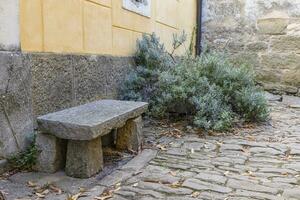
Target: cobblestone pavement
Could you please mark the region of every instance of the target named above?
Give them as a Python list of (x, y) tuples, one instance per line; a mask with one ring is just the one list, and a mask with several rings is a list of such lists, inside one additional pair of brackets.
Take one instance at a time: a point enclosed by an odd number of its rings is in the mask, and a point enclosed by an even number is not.
[[(15, 198), (17, 194), (9, 194), (9, 187), (14, 187), (16, 191), (20, 191), (29, 199), (36, 199), (36, 195), (32, 194), (32, 189), (25, 185), (29, 180), (52, 183), (66, 191), (74, 194), (78, 193), (78, 187), (86, 187), (90, 185), (89, 189), (79, 191), (82, 196), (78, 199), (105, 199), (109, 197), (113, 200), (133, 199), (131, 200), (156, 199), (179, 200), (183, 199), (190, 200), (194, 199), (213, 200), (243, 200), (250, 199), (273, 200), (300, 200), (300, 98), (284, 97), (283, 102), (271, 101), (272, 110), (271, 114), (272, 120), (267, 124), (256, 127), (249, 126), (240, 129), (231, 134), (207, 135), (198, 134), (189, 127), (180, 138), (172, 137), (159, 134), (165, 131), (165, 128), (149, 126), (145, 127), (146, 144), (153, 145), (159, 149), (146, 149), (138, 156), (103, 179), (76, 180), (66, 177), (62, 174), (37, 176), (37, 173), (25, 174), (18, 174), (0, 182), (0, 190), (6, 191), (8, 195)], [(51, 192), (46, 194), (46, 199), (66, 199), (66, 193), (58, 195)], [(178, 137), (183, 133), (172, 134)], [(71, 188), (75, 190), (67, 190)]]

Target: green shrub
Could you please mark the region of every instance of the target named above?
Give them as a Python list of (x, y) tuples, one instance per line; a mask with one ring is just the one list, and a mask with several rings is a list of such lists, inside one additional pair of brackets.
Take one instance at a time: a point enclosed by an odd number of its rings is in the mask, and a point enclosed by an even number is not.
[[(193, 124), (200, 128), (207, 130), (214, 130), (221, 131), (230, 129), (235, 121), (238, 119), (251, 122), (258, 122), (265, 121), (268, 117), (268, 111), (267, 104), (262, 92), (255, 85), (254, 72), (245, 66), (234, 67), (223, 55), (209, 52), (205, 52), (200, 56), (195, 58), (188, 54), (180, 59), (173, 59), (173, 52), (168, 54), (155, 35), (150, 36), (144, 36), (142, 40), (138, 42), (138, 50), (136, 56), (138, 66), (127, 78), (122, 93), (122, 98), (126, 100), (132, 100), (145, 101), (149, 102), (150, 114), (155, 117), (165, 117), (173, 112), (183, 112), (194, 116)], [(173, 46), (177, 48), (181, 44), (184, 37), (179, 37), (181, 42)]]

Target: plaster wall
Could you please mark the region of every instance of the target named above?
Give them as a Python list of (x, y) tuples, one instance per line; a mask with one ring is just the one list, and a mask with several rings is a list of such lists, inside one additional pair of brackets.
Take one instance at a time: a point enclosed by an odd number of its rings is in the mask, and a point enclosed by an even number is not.
[[(134, 54), (136, 44), (136, 40), (141, 37), (143, 33), (148, 33), (156, 32), (169, 49), (171, 47), (173, 33), (180, 33), (183, 29), (187, 32), (189, 40), (186, 46), (189, 45), (193, 29), (196, 24), (196, 0), (151, 0), (151, 9), (149, 17), (133, 12), (123, 7), (123, 0), (24, 0), (20, 0), (21, 38), (21, 43), (22, 51), (31, 52), (79, 53), (116, 55), (127, 56)], [(185, 50), (181, 49), (177, 53), (181, 53)]]
[(0, 3), (0, 50), (14, 50), (19, 49), (20, 44), (19, 33), (19, 0), (1, 0)]

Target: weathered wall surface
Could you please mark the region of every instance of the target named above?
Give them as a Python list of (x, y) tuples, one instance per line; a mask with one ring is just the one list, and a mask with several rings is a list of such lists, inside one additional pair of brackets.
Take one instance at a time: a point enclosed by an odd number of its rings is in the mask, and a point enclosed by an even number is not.
[(300, 95), (299, 89), (300, 87), (300, 0), (204, 0), (204, 20), (203, 24), (204, 40), (204, 45), (216, 49), (223, 51), (224, 50), (238, 62), (243, 61), (253, 65), (257, 72), (260, 82), (266, 89)]
[(22, 55), (18, 53), (2, 52), (0, 50), (0, 158), (11, 154), (24, 148), (26, 145), (27, 136), (33, 133), (33, 121), (31, 113), (32, 113), (31, 104), (31, 76), (30, 69)]
[[(173, 33), (179, 33), (184, 29), (188, 34), (188, 38), (191, 38), (193, 29), (196, 23), (196, 0), (151, 0), (151, 13), (150, 17), (143, 16), (123, 8), (123, 0), (25, 0), (20, 0), (21, 38), (21, 45), (22, 51), (39, 52), (75, 53), (103, 54), (128, 56), (134, 53), (136, 45), (136, 40), (141, 37), (143, 33), (149, 33), (156, 32), (169, 49), (171, 46)], [(184, 48), (177, 52), (179, 53), (183, 52)]]
[(20, 45), (19, 32), (19, 0), (1, 0), (0, 5), (0, 50), (14, 50), (19, 49)]
[(9, 156), (19, 151), (24, 149), (30, 140), (34, 129), (36, 116), (56, 111), (73, 106), (104, 98), (117, 98), (118, 90), (124, 80), (126, 75), (132, 66), (133, 62), (132, 58), (124, 57), (100, 56), (76, 55), (48, 54), (28, 54), (5, 52), (0, 52), (0, 158)]

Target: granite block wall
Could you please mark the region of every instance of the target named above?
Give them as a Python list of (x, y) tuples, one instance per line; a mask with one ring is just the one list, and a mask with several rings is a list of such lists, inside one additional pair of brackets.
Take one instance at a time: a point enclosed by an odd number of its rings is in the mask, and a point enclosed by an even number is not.
[(266, 89), (278, 93), (286, 93), (299, 96), (300, 80), (300, 0), (204, 0), (203, 17), (203, 35), (204, 33), (203, 45), (219, 51), (224, 51), (237, 63), (243, 62), (252, 65), (256, 70), (259, 82)]

